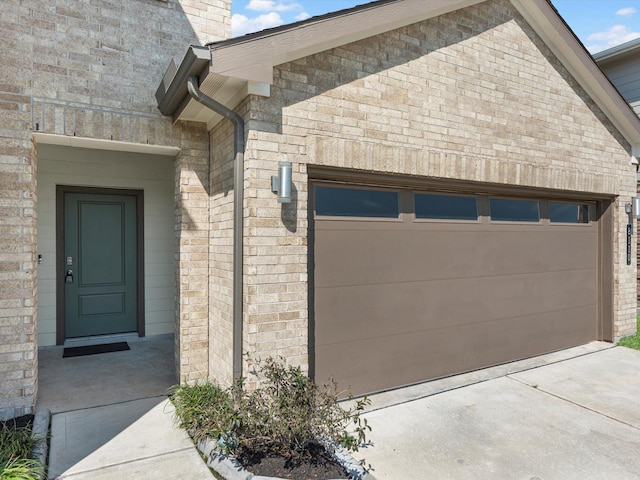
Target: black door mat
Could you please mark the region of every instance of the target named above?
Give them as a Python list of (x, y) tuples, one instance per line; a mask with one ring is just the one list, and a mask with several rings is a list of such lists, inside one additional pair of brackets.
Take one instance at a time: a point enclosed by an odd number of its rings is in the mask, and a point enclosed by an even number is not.
[(102, 344), (85, 346), (64, 348), (63, 354), (63, 358), (82, 356), (90, 355), (113, 352), (131, 350), (127, 342), (119, 342), (117, 343)]

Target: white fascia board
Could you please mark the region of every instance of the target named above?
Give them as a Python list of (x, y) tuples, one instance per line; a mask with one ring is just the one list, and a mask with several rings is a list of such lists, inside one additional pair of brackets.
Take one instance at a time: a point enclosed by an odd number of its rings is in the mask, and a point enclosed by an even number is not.
[(273, 66), (292, 61), (395, 29), (480, 3), (484, 0), (398, 0), (381, 4), (371, 3), (344, 14), (330, 15), (295, 24), (290, 28), (279, 28), (242, 39), (211, 45), (212, 55), (211, 69), (218, 74), (266, 83), (273, 84)]
[(177, 156), (181, 149), (179, 147), (155, 145), (117, 141), (64, 135), (38, 132), (33, 132), (34, 141), (38, 144), (54, 145), (79, 148), (81, 148), (147, 154), (173, 157)]
[(631, 145), (640, 144), (640, 120), (634, 113), (605, 75), (599, 68), (591, 56), (577, 40), (574, 35), (546, 0), (511, 0), (511, 2), (567, 69)]

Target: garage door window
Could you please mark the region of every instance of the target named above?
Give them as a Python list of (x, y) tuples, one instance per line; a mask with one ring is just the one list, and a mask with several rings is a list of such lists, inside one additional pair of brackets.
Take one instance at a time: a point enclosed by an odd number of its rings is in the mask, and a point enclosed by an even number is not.
[(581, 204), (565, 202), (549, 202), (549, 208), (550, 222), (555, 223), (589, 223), (589, 209), (587, 204)]
[(398, 192), (391, 191), (358, 189), (317, 186), (315, 190), (315, 208), (317, 216), (371, 217), (386, 218), (398, 218), (399, 212)]
[(466, 196), (435, 194), (414, 194), (415, 216), (419, 219), (440, 219), (463, 220), (478, 220), (477, 198), (474, 196)]
[(491, 220), (500, 221), (529, 222), (540, 222), (540, 217), (539, 202), (531, 200), (519, 200), (511, 199), (491, 198), (490, 203)]

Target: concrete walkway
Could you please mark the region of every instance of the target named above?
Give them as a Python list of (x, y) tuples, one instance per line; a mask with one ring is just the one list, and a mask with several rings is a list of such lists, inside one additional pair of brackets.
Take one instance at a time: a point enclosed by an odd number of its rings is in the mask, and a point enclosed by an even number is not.
[(52, 415), (49, 479), (73, 479), (118, 480), (129, 478), (138, 480), (173, 479), (205, 479), (214, 478), (199, 455), (187, 434), (173, 424), (173, 409), (166, 397), (157, 397), (106, 406), (73, 411)]
[[(627, 480), (640, 478), (640, 352), (601, 342), (595, 342), (575, 348), (375, 395), (366, 417), (373, 429), (369, 436), (373, 444), (354, 455), (372, 464), (377, 480), (442, 479), (542, 480), (603, 479)], [(42, 406), (53, 411), (49, 478), (112, 480), (126, 478), (144, 479), (204, 479), (213, 478), (185, 432), (175, 427), (171, 405), (167, 402), (166, 389), (174, 381), (158, 366), (172, 361), (171, 340), (150, 339), (130, 342), (132, 352), (117, 352), (60, 361), (56, 352), (40, 367), (49, 374), (43, 379)], [(73, 375), (74, 390), (65, 389), (64, 375)]]
[(173, 336), (159, 336), (140, 339), (134, 336), (114, 339), (128, 342), (132, 350), (80, 357), (62, 358), (62, 347), (44, 347), (39, 350), (40, 384), (37, 409), (49, 409), (52, 413), (48, 479), (74, 479), (118, 480), (132, 478), (137, 480), (168, 479), (207, 479), (214, 478), (185, 432), (174, 425), (172, 407), (167, 398), (167, 389), (175, 383), (173, 360)]
[(359, 452), (356, 457), (363, 458), (374, 467), (373, 473), (377, 479), (516, 479), (537, 480), (606, 479), (625, 480), (640, 479), (640, 352), (599, 342), (585, 346), (434, 382), (373, 397), (373, 409), (365, 415), (373, 429), (370, 435), (373, 445)]

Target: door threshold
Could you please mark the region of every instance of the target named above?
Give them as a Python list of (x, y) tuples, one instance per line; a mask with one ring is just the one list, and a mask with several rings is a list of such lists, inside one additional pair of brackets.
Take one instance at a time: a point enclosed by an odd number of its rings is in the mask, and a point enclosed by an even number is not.
[(131, 333), (127, 333), (95, 336), (72, 338), (66, 339), (63, 345), (65, 347), (69, 347), (88, 346), (92, 345), (134, 341), (139, 339), (138, 333), (133, 332)]

